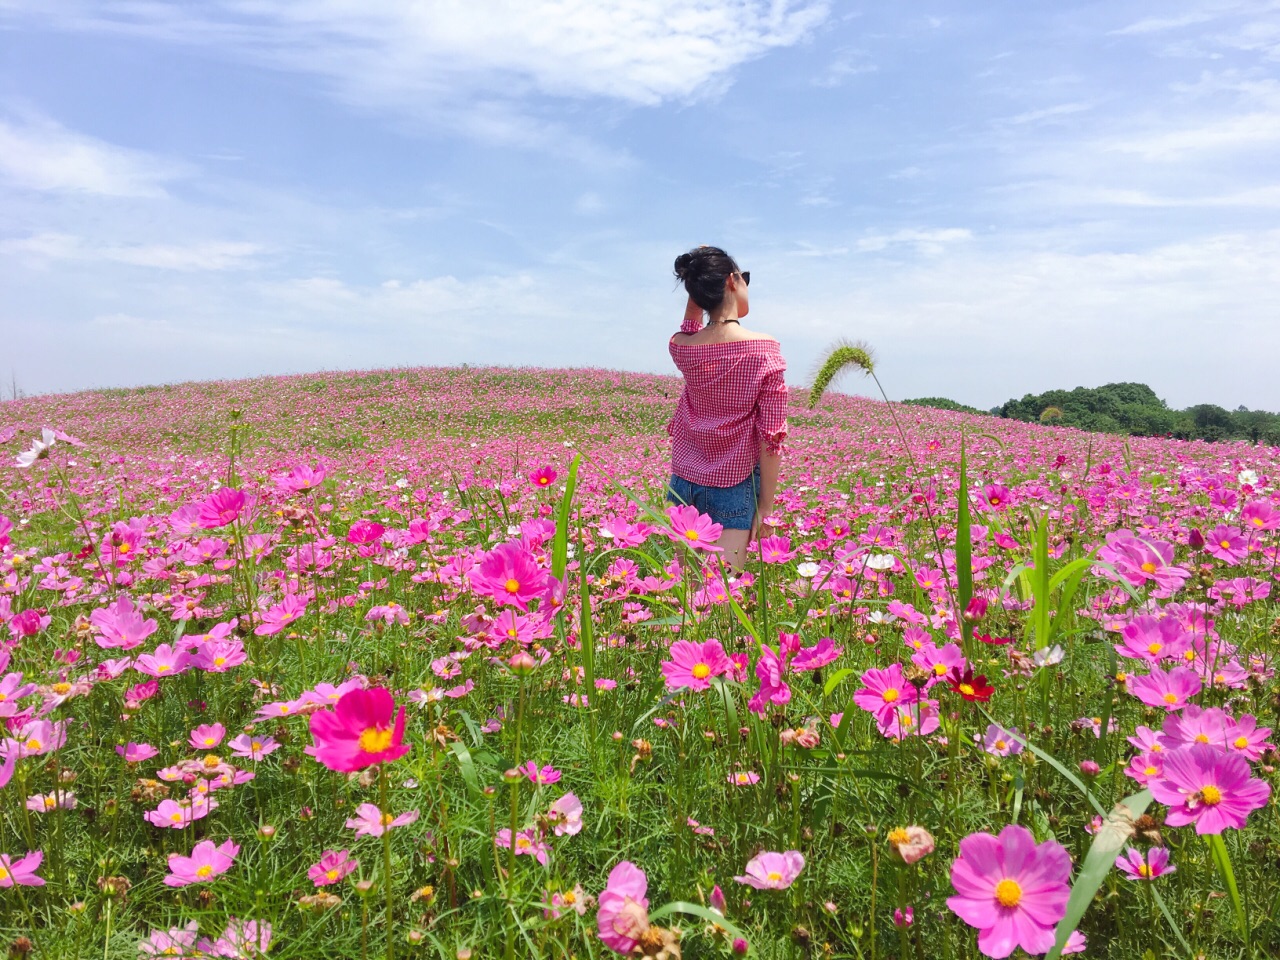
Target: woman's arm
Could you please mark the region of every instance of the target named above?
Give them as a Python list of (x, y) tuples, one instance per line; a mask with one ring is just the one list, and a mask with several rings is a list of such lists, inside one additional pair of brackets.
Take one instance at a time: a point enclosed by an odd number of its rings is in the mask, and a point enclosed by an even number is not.
[(762, 442), (760, 448), (761, 483), (757, 504), (756, 526), (760, 525), (762, 518), (770, 515), (773, 511), (782, 458), (780, 453), (770, 451), (768, 442)]
[(690, 296), (687, 302), (682, 324), (682, 330), (688, 332), (692, 329), (700, 328), (702, 324), (703, 311)]

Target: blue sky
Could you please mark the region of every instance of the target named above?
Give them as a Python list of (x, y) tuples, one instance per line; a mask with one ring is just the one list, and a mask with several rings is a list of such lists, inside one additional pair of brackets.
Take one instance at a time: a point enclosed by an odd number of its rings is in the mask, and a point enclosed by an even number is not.
[(414, 3), (372, 0), (0, 1), (0, 375), (29, 393), (282, 372), (471, 362), (673, 371), (664, 346), (684, 307), (670, 272), (675, 255), (698, 242), (723, 245), (753, 274), (751, 324), (781, 339), (792, 383), (804, 383), (823, 348), (839, 336), (869, 340), (891, 397), (944, 395), (984, 408), (1032, 390), (1142, 380), (1176, 406), (1203, 401), (1280, 410), (1280, 379), (1261, 360), (1280, 352), (1280, 2), (820, 2), (816, 0), (438, 0)]

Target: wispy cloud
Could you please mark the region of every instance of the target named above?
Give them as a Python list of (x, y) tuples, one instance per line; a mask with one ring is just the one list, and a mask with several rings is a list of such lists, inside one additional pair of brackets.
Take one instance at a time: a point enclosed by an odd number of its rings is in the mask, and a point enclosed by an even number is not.
[(256, 243), (215, 241), (183, 244), (104, 244), (90, 242), (71, 234), (43, 233), (28, 237), (0, 242), (0, 252), (44, 262), (69, 260), (110, 262), (154, 269), (184, 271), (223, 271), (254, 266), (263, 248)]
[(69, 130), (48, 119), (35, 118), (24, 121), (0, 120), (0, 177), (22, 188), (38, 191), (91, 194), (114, 197), (165, 197), (165, 184), (192, 172), (187, 165), (115, 145)]

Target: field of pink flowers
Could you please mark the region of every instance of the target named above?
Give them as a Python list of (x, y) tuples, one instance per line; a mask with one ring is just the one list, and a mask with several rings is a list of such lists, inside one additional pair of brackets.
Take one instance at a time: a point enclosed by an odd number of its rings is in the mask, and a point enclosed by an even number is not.
[(440, 958), (952, 958), (1079, 954), (1089, 957), (1272, 957), (1280, 953), (1280, 845), (1273, 796), (1280, 610), (1272, 596), (1280, 560), (1280, 449), (1109, 437), (831, 395), (811, 411), (796, 391), (775, 527), (737, 578), (716, 561), (717, 526), (662, 501), (676, 378), (621, 373), (483, 369), (312, 375), (35, 398), (0, 404), (0, 945), (11, 957)]

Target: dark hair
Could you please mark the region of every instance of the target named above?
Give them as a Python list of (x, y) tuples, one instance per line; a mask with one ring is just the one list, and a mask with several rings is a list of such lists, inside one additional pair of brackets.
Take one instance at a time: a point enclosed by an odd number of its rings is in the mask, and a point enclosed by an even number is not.
[(718, 247), (701, 246), (676, 257), (674, 264), (674, 272), (696, 304), (704, 310), (711, 312), (723, 302), (725, 282), (729, 276), (740, 272), (737, 264), (727, 253)]

